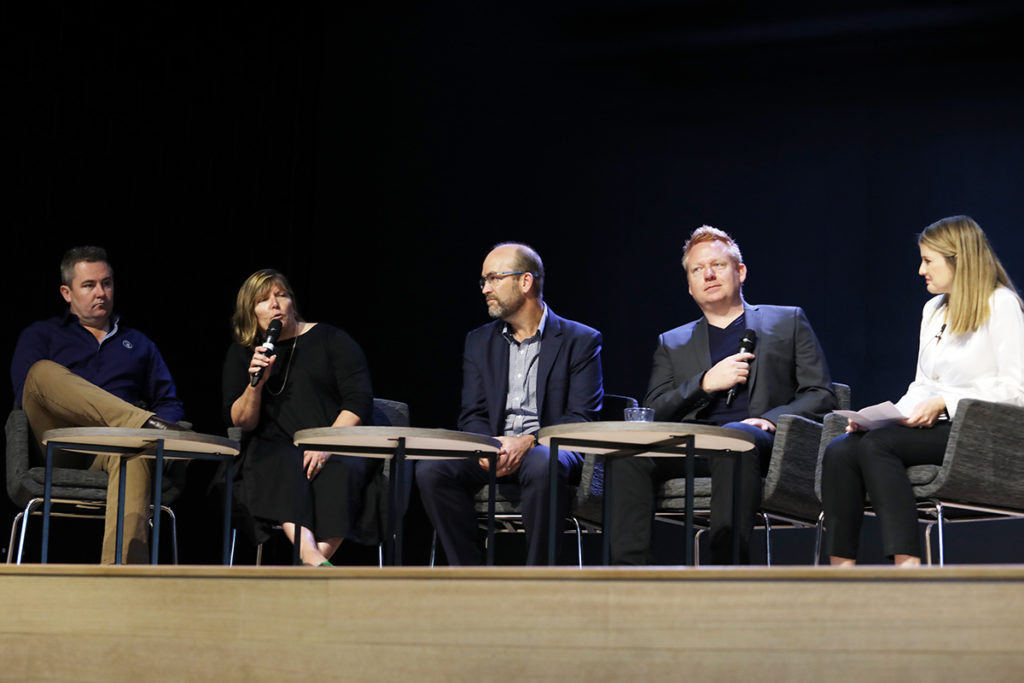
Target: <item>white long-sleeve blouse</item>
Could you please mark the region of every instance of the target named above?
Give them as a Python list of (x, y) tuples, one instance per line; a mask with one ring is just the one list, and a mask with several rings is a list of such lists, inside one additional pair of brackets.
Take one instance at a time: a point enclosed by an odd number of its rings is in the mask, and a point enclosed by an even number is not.
[(1024, 406), (1024, 312), (1017, 297), (1008, 288), (1000, 287), (993, 292), (989, 301), (991, 316), (977, 331), (959, 335), (943, 332), (945, 313), (942, 294), (930, 299), (923, 308), (918, 363), (915, 378), (896, 407), (907, 415), (922, 401), (938, 396), (942, 396), (951, 419), (959, 401), (965, 397)]

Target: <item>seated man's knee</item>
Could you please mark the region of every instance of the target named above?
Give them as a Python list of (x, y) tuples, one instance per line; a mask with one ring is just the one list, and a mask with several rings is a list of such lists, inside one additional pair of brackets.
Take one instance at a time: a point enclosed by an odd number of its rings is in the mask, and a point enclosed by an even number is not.
[[(549, 468), (548, 447), (538, 446), (527, 451), (524, 455), (519, 468), (519, 478), (521, 483), (525, 483), (541, 479), (547, 483)], [(560, 465), (558, 469), (560, 478), (564, 478), (563, 466)]]
[(47, 359), (43, 359), (35, 362), (30, 368), (26, 376), (25, 385), (26, 388), (35, 387), (46, 382), (57, 374), (67, 370), (59, 364)]
[(465, 465), (465, 461), (457, 460), (438, 459), (440, 460), (422, 460), (416, 463), (415, 477), (420, 490), (426, 494), (442, 488), (447, 484), (455, 482), (458, 478), (458, 468)]
[(434, 461), (427, 460), (423, 460), (416, 463), (415, 472), (415, 477), (418, 487), (423, 491), (429, 491), (434, 489), (439, 478), (439, 474)]

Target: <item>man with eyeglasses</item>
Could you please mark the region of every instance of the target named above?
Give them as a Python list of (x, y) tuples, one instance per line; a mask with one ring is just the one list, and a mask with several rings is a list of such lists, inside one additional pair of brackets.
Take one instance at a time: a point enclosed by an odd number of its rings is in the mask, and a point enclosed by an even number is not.
[[(483, 263), (480, 285), (490, 316), (496, 320), (468, 333), (464, 347), (462, 405), (458, 429), (497, 437), (503, 446), (498, 454), (496, 474), (500, 483), (518, 483), (522, 492), (522, 511), (527, 543), (527, 565), (546, 563), (548, 542), (548, 448), (537, 444), (536, 433), (543, 427), (555, 424), (595, 420), (603, 401), (600, 333), (590, 327), (557, 316), (543, 301), (544, 265), (536, 251), (522, 243), (501, 243), (490, 252)], [(478, 565), (482, 561), (473, 497), (488, 482), (488, 460), (424, 460), (417, 462), (416, 477), (425, 508), (451, 565)], [(579, 481), (583, 455), (564, 451), (559, 453), (559, 517), (568, 511), (570, 485)]]
[[(738, 246), (727, 233), (705, 225), (693, 232), (684, 246), (682, 262), (690, 293), (704, 315), (700, 319), (662, 334), (654, 355), (652, 372), (644, 405), (655, 410), (654, 421), (697, 421), (745, 431), (755, 437), (756, 452), (740, 460), (739, 519), (732, 520), (733, 462), (728, 458), (698, 459), (698, 474), (712, 477), (710, 549), (712, 564), (732, 564), (733, 531), (740, 533), (741, 563), (749, 563), (749, 540), (761, 495), (761, 479), (769, 462), (778, 418), (787, 413), (818, 420), (835, 405), (824, 353), (801, 308), (747, 304), (741, 294), (747, 271)], [(611, 473), (614, 493), (611, 514), (611, 559), (614, 564), (650, 564), (653, 558), (650, 547), (655, 482), (685, 476), (683, 458), (627, 458), (616, 461)], [(750, 330), (757, 336), (753, 353), (741, 350), (741, 341)]]

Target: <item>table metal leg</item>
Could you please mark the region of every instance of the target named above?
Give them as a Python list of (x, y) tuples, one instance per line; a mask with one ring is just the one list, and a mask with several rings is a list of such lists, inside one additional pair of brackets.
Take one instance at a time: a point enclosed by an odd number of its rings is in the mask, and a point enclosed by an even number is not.
[(401, 566), (403, 562), (402, 557), (403, 533), (404, 526), (402, 517), (399, 513), (399, 501), (403, 486), (402, 477), (404, 470), (406, 439), (402, 437), (398, 439), (393, 462), (393, 470), (392, 474), (393, 484), (389, 502), (389, 520), (388, 525), (393, 531), (388, 534), (389, 541), (392, 545), (392, 566)]
[(741, 474), (741, 453), (735, 452), (733, 455), (733, 472), (732, 521), (731, 525), (733, 538), (732, 559), (733, 565), (739, 565), (740, 561), (741, 537), (739, 529), (746, 528), (747, 520), (740, 518), (740, 497), (742, 477)]
[(556, 563), (556, 554), (558, 526), (558, 510), (557, 506), (558, 486), (559, 444), (558, 439), (553, 439), (549, 444), (549, 510), (548, 529), (549, 533), (548, 540), (548, 565), (553, 567)]
[[(163, 471), (164, 439), (158, 439), (154, 467), (153, 519), (153, 529), (151, 547), (151, 564), (156, 565), (159, 561), (159, 547), (161, 514)], [(125, 463), (121, 463), (123, 468)]]
[(685, 533), (685, 565), (694, 566), (693, 529), (693, 512), (695, 465), (695, 456), (694, 439), (692, 434), (685, 439), (686, 456), (685, 472), (686, 476), (685, 489)]
[[(45, 564), (48, 560), (48, 548), (50, 516), (52, 501), (53, 453), (55, 448), (53, 444), (48, 444), (46, 454), (44, 486), (43, 527), (42, 534), (41, 563)], [(29, 520), (28, 513), (22, 520), (22, 525), (27, 525)]]
[(487, 455), (489, 463), (488, 488), (488, 508), (487, 545), (486, 562), (487, 566), (494, 566), (494, 558), (495, 523), (496, 507), (496, 481), (497, 453), (492, 452)]
[(610, 551), (611, 531), (611, 517), (613, 490), (611, 473), (614, 463), (617, 458), (606, 455), (604, 459), (604, 476), (603, 480), (604, 502), (602, 514), (602, 564), (608, 567), (611, 563)]
[(119, 467), (119, 479), (116, 532), (115, 557), (115, 564), (119, 565), (123, 563), (122, 557), (123, 547), (124, 525), (124, 504), (126, 480), (126, 462), (123, 457)]
[(225, 468), (225, 495), (223, 529), (223, 539), (222, 564), (227, 565), (231, 564), (232, 556), (232, 546), (234, 538), (231, 528), (232, 498), (233, 492), (232, 488), (235, 468), (236, 464), (235, 458), (233, 455)]

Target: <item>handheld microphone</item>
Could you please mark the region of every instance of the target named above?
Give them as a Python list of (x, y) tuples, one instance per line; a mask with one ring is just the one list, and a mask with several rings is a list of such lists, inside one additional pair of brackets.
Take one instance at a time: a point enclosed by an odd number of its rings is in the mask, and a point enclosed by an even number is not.
[[(739, 345), (739, 353), (752, 353), (756, 345), (757, 337), (756, 332), (748, 328), (744, 333)], [(726, 399), (726, 406), (731, 407), (736, 395), (738, 385), (734, 385), (728, 392)]]
[[(273, 319), (268, 326), (265, 340), (262, 345), (266, 350), (264, 355), (271, 356), (275, 354), (274, 348), (282, 330), (282, 324), (280, 319)], [(260, 367), (251, 377), (251, 386), (255, 387), (259, 382), (262, 377), (265, 368)]]

